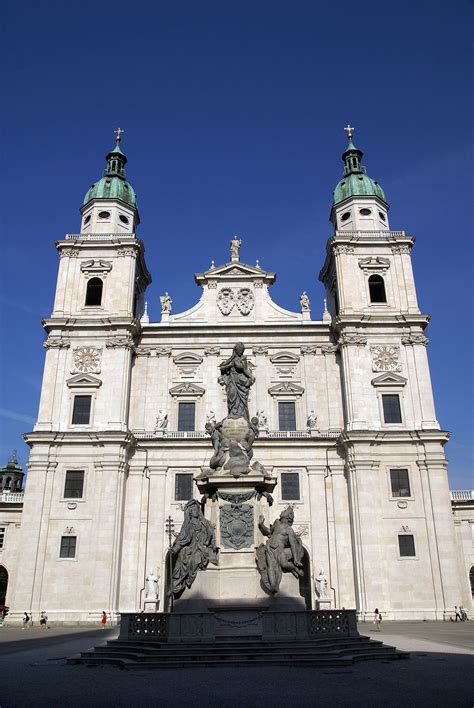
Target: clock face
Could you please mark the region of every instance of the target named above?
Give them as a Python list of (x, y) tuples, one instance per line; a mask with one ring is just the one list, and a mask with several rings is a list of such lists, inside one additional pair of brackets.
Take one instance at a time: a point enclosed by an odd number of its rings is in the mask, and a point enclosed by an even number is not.
[(375, 346), (371, 348), (374, 366), (374, 370), (383, 371), (390, 371), (399, 370), (400, 366), (399, 359), (399, 347), (387, 345), (388, 346)]
[(92, 347), (82, 347), (75, 350), (73, 356), (74, 365), (76, 370), (82, 373), (100, 373), (100, 350)]

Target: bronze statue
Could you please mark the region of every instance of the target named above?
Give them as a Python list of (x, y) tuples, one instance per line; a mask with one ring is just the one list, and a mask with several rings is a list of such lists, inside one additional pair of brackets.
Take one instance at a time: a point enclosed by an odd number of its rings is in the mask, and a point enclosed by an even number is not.
[(205, 570), (210, 562), (217, 566), (217, 550), (214, 529), (210, 523), (203, 515), (200, 504), (197, 500), (191, 500), (186, 505), (184, 511), (184, 521), (180, 531), (171, 549), (171, 553), (174, 558), (172, 578), (172, 589), (173, 595), (178, 596), (183, 592), (186, 587), (190, 588), (196, 577), (198, 570)]
[(269, 538), (266, 544), (261, 544), (257, 549), (257, 566), (260, 573), (262, 586), (272, 594), (276, 594), (279, 588), (283, 572), (290, 572), (297, 578), (303, 575), (302, 565), (303, 549), (302, 542), (296, 535), (292, 527), (294, 516), (293, 508), (289, 507), (280, 513), (280, 517), (269, 528), (265, 526), (263, 515), (259, 517), (258, 527), (263, 535)]
[(235, 417), (242, 417), (249, 421), (248, 400), (250, 389), (255, 380), (248, 367), (247, 359), (243, 354), (245, 350), (245, 346), (240, 342), (235, 344), (231, 357), (220, 365), (221, 376), (219, 378), (219, 382), (226, 387), (228, 415)]

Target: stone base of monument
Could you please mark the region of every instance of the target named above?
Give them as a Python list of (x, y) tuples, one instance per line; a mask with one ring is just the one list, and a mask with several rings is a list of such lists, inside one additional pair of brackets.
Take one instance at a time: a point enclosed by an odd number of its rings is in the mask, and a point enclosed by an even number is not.
[(275, 596), (266, 593), (261, 587), (260, 576), (255, 564), (255, 552), (253, 548), (239, 552), (226, 553), (225, 549), (219, 552), (219, 566), (208, 566), (207, 570), (198, 574), (191, 588), (186, 590), (180, 598), (175, 600), (173, 606), (173, 613), (206, 612), (210, 606), (216, 607), (229, 605), (235, 607), (240, 605), (258, 607), (263, 606), (270, 611), (291, 610), (307, 610), (305, 599), (300, 594), (300, 582), (290, 574), (284, 572), (279, 591)]
[(164, 614), (126, 613), (121, 614), (120, 636), (114, 640), (68, 659), (68, 663), (78, 663), (90, 665), (113, 665), (128, 669), (196, 667), (200, 666), (249, 665), (347, 666), (362, 660), (395, 660), (407, 658), (408, 654), (359, 634), (357, 627), (355, 610), (273, 612), (266, 606), (250, 607), (240, 606), (215, 607), (210, 605), (206, 612)]

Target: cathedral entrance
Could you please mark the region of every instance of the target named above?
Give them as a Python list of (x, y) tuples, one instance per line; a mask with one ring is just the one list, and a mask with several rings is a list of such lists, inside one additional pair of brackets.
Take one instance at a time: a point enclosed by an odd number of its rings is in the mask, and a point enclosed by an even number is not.
[(0, 566), (0, 611), (3, 610), (2, 606), (5, 605), (7, 591), (8, 583), (8, 572), (4, 566)]
[(302, 565), (303, 575), (304, 576), (300, 577), (299, 583), (300, 595), (304, 598), (306, 610), (312, 610), (312, 590), (311, 579), (310, 564), (309, 555), (306, 549), (303, 550)]

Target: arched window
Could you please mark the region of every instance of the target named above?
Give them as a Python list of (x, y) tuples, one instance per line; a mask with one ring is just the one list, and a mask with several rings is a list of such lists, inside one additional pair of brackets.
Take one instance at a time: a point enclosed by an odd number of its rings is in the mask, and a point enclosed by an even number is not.
[(472, 566), (470, 570), (469, 576), (470, 578), (471, 592), (473, 599), (474, 597), (474, 566)]
[(368, 281), (369, 285), (370, 299), (371, 303), (387, 303), (386, 294), (384, 280), (382, 276), (374, 274), (370, 276)]
[(91, 278), (87, 284), (86, 297), (85, 306), (101, 306), (102, 297), (103, 283), (100, 278)]
[(0, 566), (0, 604), (3, 605), (5, 604), (8, 582), (8, 572), (4, 566)]

